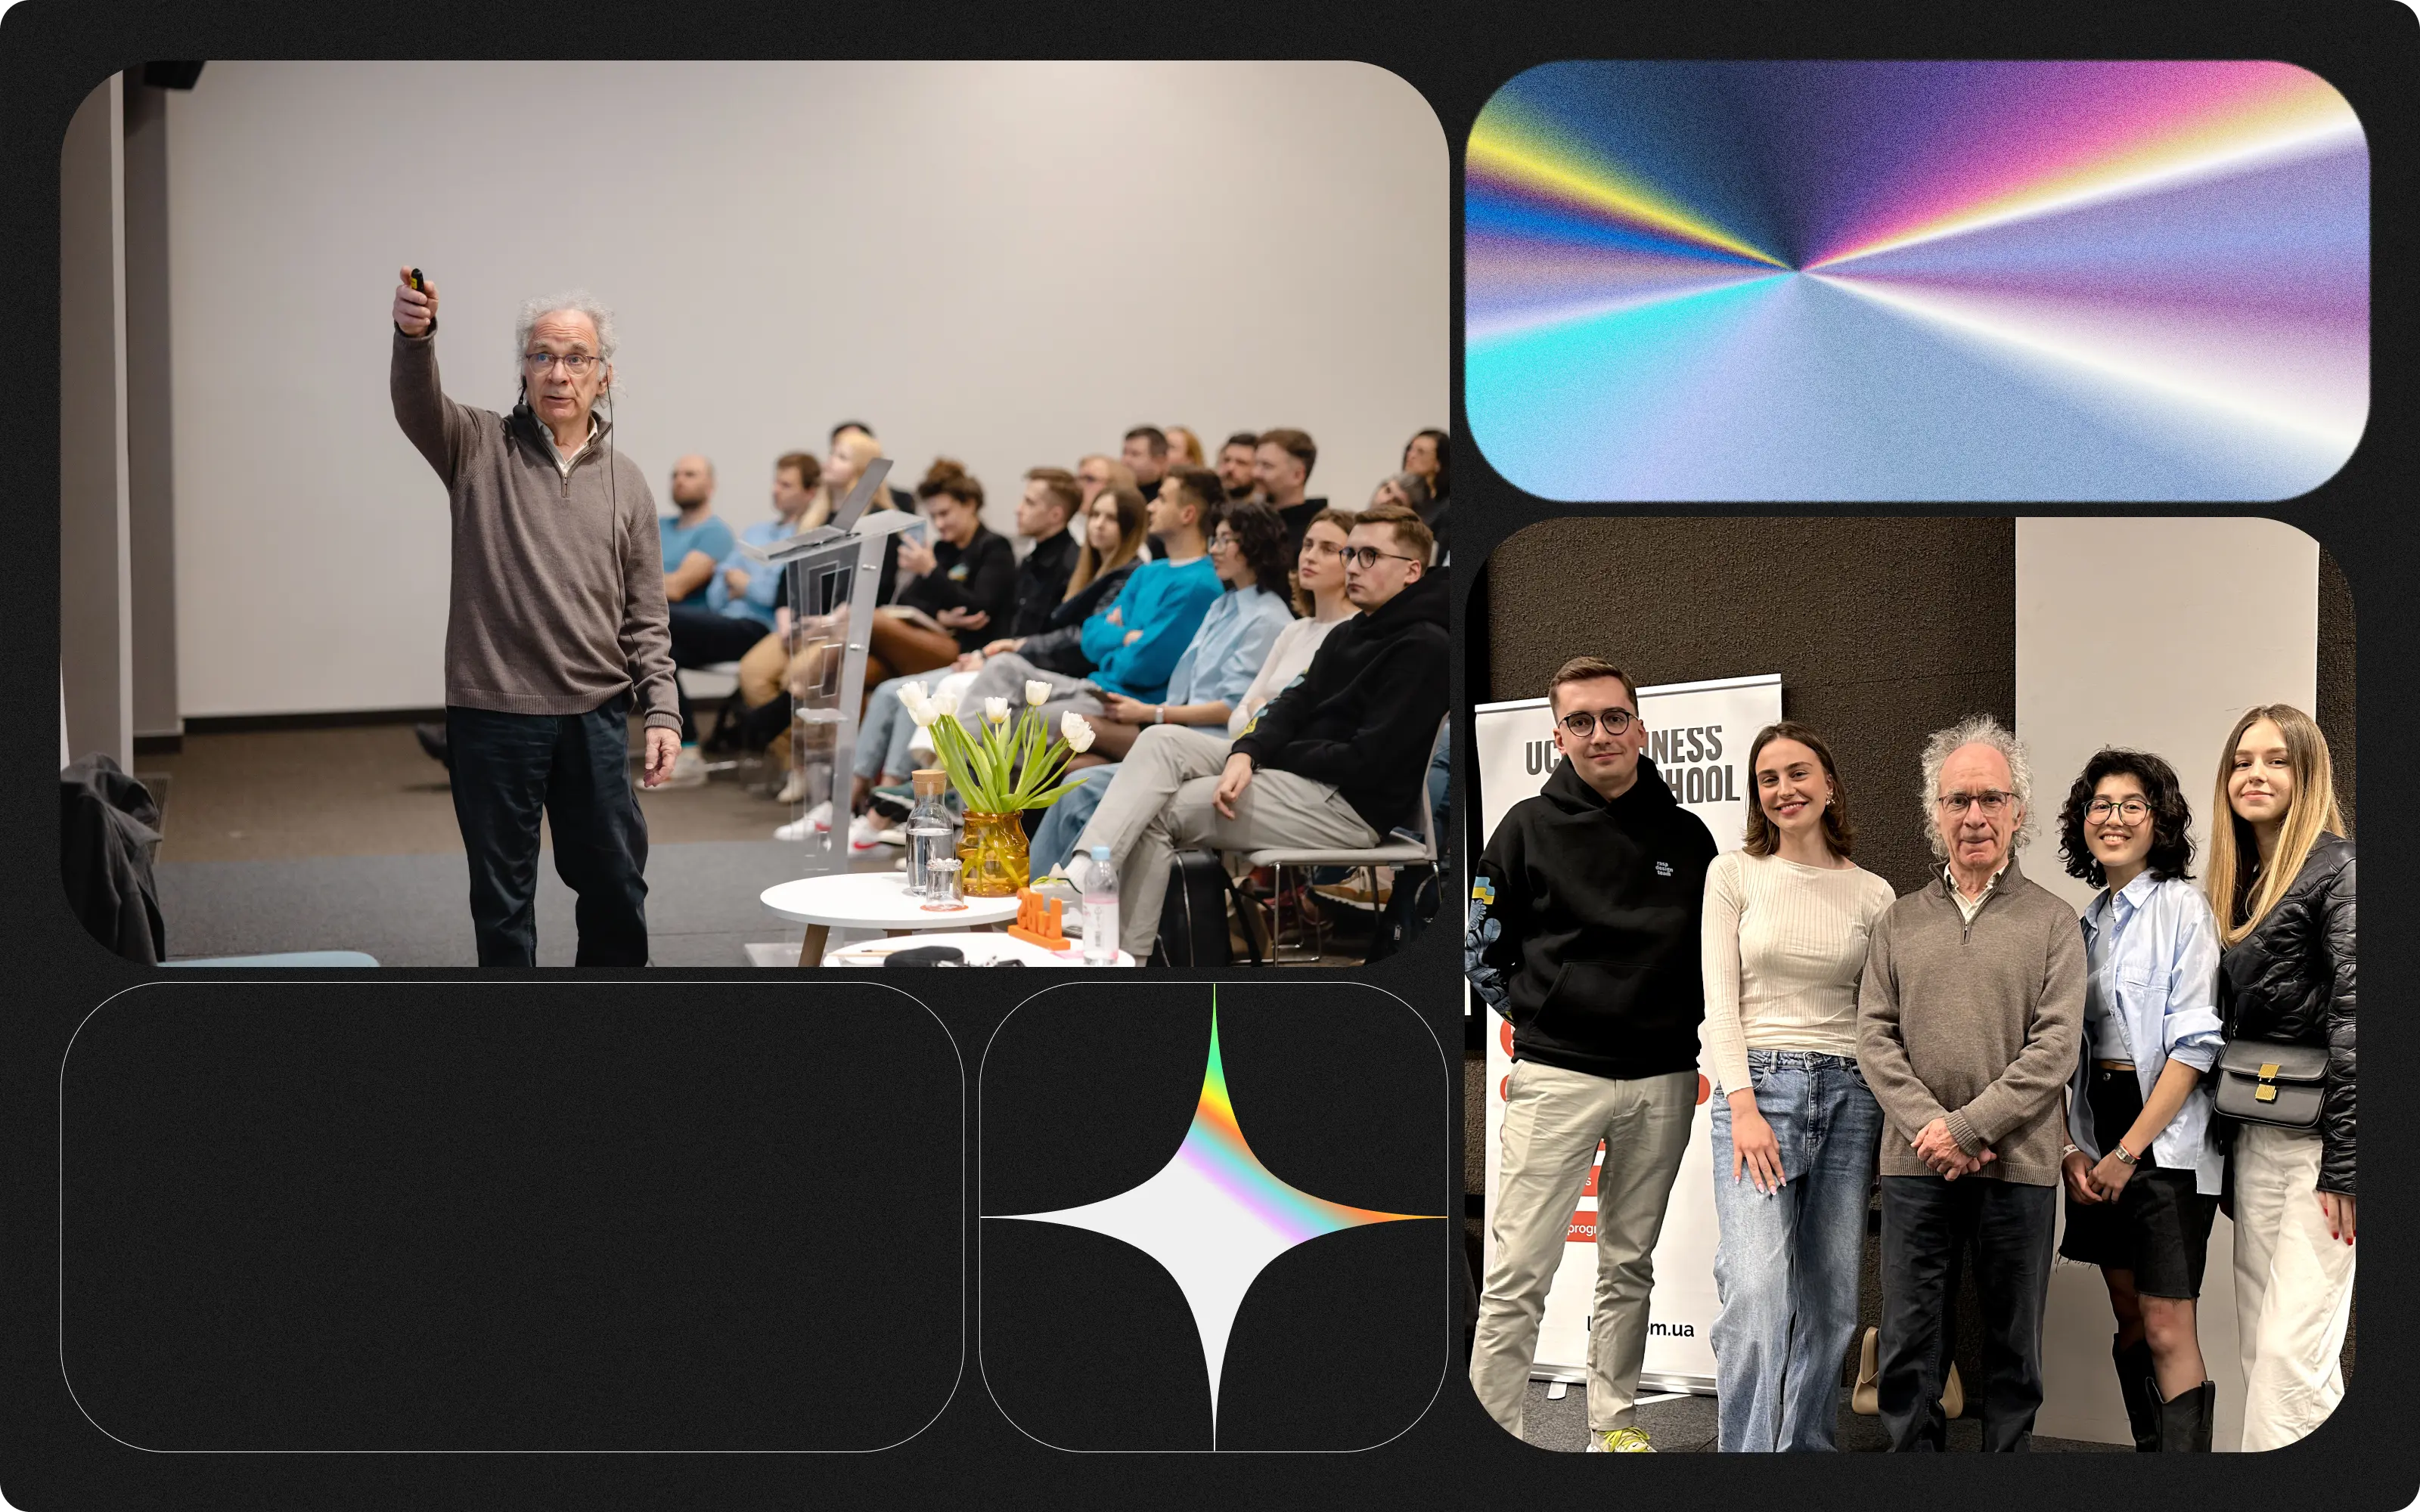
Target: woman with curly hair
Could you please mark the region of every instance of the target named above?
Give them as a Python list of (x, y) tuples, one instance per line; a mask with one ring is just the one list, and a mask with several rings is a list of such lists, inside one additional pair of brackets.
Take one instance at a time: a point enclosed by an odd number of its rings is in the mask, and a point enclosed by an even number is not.
[(1249, 686), (1280, 633), (1294, 617), (1288, 571), (1291, 563), (1285, 526), (1275, 509), (1256, 501), (1229, 501), (1218, 511), (1208, 541), (1211, 560), (1225, 591), (1214, 601), (1174, 666), (1162, 702), (1148, 702), (1113, 692), (1105, 693), (1106, 719), (1096, 723), (1094, 749), (1075, 764), (1090, 765), (1121, 760), (1144, 726), (1169, 723), (1224, 726), (1235, 702)]
[(2205, 1079), (2221, 1047), (2216, 998), (2220, 941), (2211, 908), (2191, 879), (2191, 812), (2173, 767), (2155, 754), (2106, 748), (2093, 755), (2071, 786), (2059, 817), (2060, 850), (2068, 873), (2102, 888), (2081, 918), (2088, 961), (2084, 1031), (2069, 1094), (2063, 1257), (2102, 1269), (2117, 1327), (2111, 1352), (2138, 1452), (2210, 1450), (2214, 1396), (2197, 1341), (2196, 1307), (2225, 1165)]

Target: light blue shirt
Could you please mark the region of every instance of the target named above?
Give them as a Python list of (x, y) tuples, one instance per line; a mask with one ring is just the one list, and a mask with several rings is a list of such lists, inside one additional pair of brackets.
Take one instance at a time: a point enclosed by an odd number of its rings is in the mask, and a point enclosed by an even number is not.
[[(2146, 871), (2115, 894), (2104, 888), (2081, 918), (2088, 956), (2086, 1023), (2119, 1032), (2124, 1043), (2096, 1043), (2087, 1030), (2070, 1089), (2069, 1127), (2071, 1139), (2096, 1164), (2125, 1130), (2108, 1131), (2105, 1142), (2093, 1128), (2086, 1094), (2088, 1069), (2095, 1060), (2132, 1061), (2146, 1101), (2170, 1057), (2207, 1072), (2224, 1042), (2216, 995), (2220, 953), (2214, 918), (2199, 887), (2181, 878), (2158, 879)], [(2220, 1189), (2225, 1159), (2213, 1141), (2211, 1093), (2197, 1085), (2172, 1121), (2153, 1140), (2151, 1156), (2160, 1167), (2195, 1170), (2198, 1193), (2214, 1196)]]
[[(706, 607), (725, 617), (752, 619), (770, 628), (774, 623), (783, 575), (781, 567), (754, 561), (737, 547), (719, 563), (706, 590)], [(777, 518), (747, 526), (738, 537), (742, 544), (768, 548), (792, 534), (792, 523)], [(734, 597), (723, 576), (734, 566), (750, 574), (746, 594)]]
[(1212, 603), (1195, 634), (1178, 657), (1160, 702), (1175, 705), (1223, 702), (1233, 707), (1249, 688), (1282, 629), (1295, 618), (1285, 598), (1252, 588), (1227, 591)]
[[(727, 524), (712, 515), (692, 527), (681, 527), (677, 516), (659, 516), (662, 567), (667, 574), (677, 568), (691, 550), (703, 551), (719, 563), (737, 549), (737, 543)], [(694, 590), (680, 602), (704, 602), (706, 590)]]

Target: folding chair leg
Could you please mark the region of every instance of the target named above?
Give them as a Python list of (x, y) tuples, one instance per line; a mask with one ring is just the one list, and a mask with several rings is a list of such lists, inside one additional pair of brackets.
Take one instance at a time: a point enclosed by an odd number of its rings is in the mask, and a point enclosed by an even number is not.
[[(1257, 910), (1253, 903), (1241, 890), (1233, 875), (1226, 876), (1227, 892), (1245, 942), (1251, 965), (1258, 966), (1264, 964)], [(1272, 961), (1275, 955), (1276, 939), (1273, 933), (1268, 942)]]
[[(1280, 865), (1274, 869), (1276, 887), (1272, 903), (1272, 928), (1271, 959), (1277, 964), (1318, 963), (1323, 954), (1304, 900), (1297, 898), (1295, 911), (1297, 938), (1308, 949), (1290, 956), (1283, 953), (1283, 903), (1290, 889), (1286, 887), (1290, 867)], [(1310, 872), (1303, 872), (1303, 889), (1309, 888)]]

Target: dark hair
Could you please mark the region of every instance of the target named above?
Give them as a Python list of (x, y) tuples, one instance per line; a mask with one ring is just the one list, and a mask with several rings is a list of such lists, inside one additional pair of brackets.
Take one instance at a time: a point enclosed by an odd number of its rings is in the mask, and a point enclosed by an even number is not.
[(1167, 434), (1156, 425), (1144, 424), (1129, 429), (1122, 440), (1129, 440), (1141, 438), (1147, 440), (1149, 453), (1156, 457), (1162, 457), (1168, 455), (1170, 444)]
[(2192, 814), (2176, 772), (2164, 760), (2155, 754), (2117, 748), (2103, 748), (2093, 755), (2071, 786), (2058, 817), (2059, 851), (2068, 874), (2097, 886), (2106, 885), (2105, 868), (2091, 853), (2086, 835), (2086, 810), (2102, 779), (2113, 776), (2130, 776), (2137, 781), (2151, 810), (2152, 838), (2146, 867), (2156, 878), (2189, 878), (2194, 847), (2190, 832)]
[(1071, 522), (1082, 506), (1080, 485), (1072, 473), (1063, 469), (1055, 467), (1037, 467), (1025, 473), (1026, 480), (1041, 482), (1051, 501), (1061, 506)]
[(1260, 433), (1255, 445), (1277, 445), (1303, 464), (1306, 482), (1316, 463), (1317, 448), (1311, 435), (1299, 429), (1280, 427)]
[(1256, 449), (1260, 440), (1259, 432), (1238, 432), (1230, 435), (1219, 449), (1240, 445), (1248, 449)]
[(1434, 559), (1435, 534), (1414, 510), (1397, 505), (1373, 505), (1354, 515), (1354, 526), (1383, 525), (1391, 527), (1398, 544), (1425, 569)]
[(1607, 678), (1619, 680), (1630, 697), (1635, 712), (1638, 701), (1636, 684), (1627, 673), (1603, 658), (1588, 656), (1571, 657), (1559, 667), (1550, 680), (1547, 691), (1550, 710), (1559, 714), (1557, 702), (1559, 687), (1567, 683)]
[(785, 470), (796, 471), (799, 475), (801, 488), (812, 489), (819, 485), (821, 478), (821, 463), (816, 457), (802, 452), (789, 452), (780, 456), (776, 463), (776, 473)]
[(1408, 471), (1408, 459), (1412, 442), (1422, 437), (1432, 438), (1438, 466), (1431, 489), (1432, 499), (1444, 500), (1450, 496), (1450, 435), (1442, 429), (1430, 428), (1419, 431), (1406, 442), (1403, 456), (1403, 466)]
[(1207, 469), (1184, 468), (1170, 471), (1162, 485), (1162, 494), (1173, 486), (1191, 496), (1200, 505), (1200, 523), (1205, 533), (1212, 528), (1218, 509), (1228, 501), (1226, 491), (1216, 472)]
[(1224, 525), (1235, 539), (1242, 560), (1253, 571), (1255, 587), (1290, 603), (1290, 544), (1284, 523), (1274, 508), (1254, 499), (1227, 500), (1215, 512), (1217, 522)]
[(843, 432), (850, 430), (860, 431), (869, 437), (878, 440), (878, 438), (868, 424), (859, 420), (845, 420), (832, 426), (828, 438), (828, 443), (836, 441)]
[(1786, 719), (1765, 726), (1753, 740), (1747, 762), (1750, 783), (1744, 850), (1751, 856), (1769, 856), (1778, 849), (1779, 833), (1761, 809), (1760, 782), (1756, 779), (1757, 759), (1766, 745), (1776, 739), (1793, 740), (1811, 749), (1833, 788), (1831, 795), (1821, 815), (1823, 838), (1833, 854), (1846, 860), (1853, 854), (1854, 829), (1849, 816), (1846, 790), (1827, 745), (1810, 727)]
[(980, 482), (967, 472), (961, 463), (947, 457), (936, 457), (915, 491), (920, 503), (942, 496), (949, 497), (980, 514), (985, 502), (985, 493)]

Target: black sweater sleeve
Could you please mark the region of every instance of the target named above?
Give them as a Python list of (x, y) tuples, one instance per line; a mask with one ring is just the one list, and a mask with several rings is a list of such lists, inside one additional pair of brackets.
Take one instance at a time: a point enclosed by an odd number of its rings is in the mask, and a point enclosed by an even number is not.
[(1526, 897), (1520, 811), (1517, 808), (1505, 818), (1488, 842), (1475, 869), (1466, 924), (1464, 971), (1474, 991), (1488, 1007), (1508, 1013), (1511, 983), (1520, 968), (1521, 922)]

